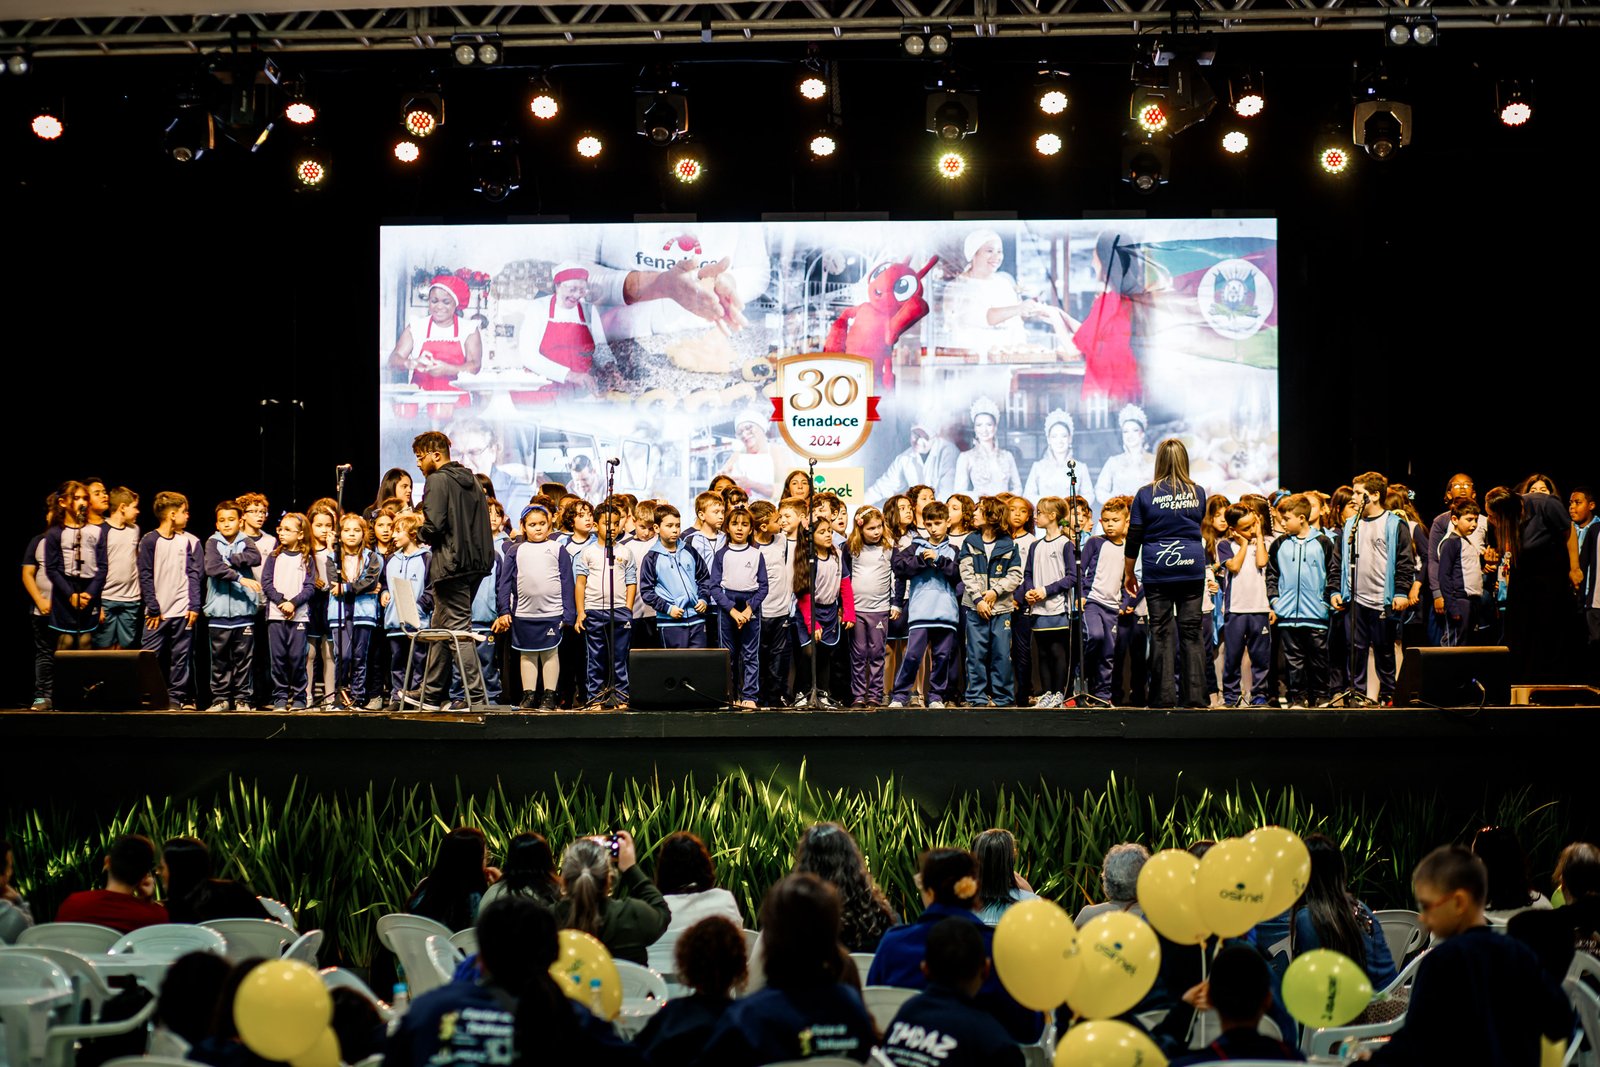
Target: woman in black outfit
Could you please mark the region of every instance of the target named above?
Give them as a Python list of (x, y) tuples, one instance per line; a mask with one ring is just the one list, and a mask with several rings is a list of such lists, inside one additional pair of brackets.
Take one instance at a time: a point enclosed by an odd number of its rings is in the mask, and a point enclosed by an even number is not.
[(1560, 498), (1539, 492), (1520, 494), (1498, 486), (1484, 498), (1499, 554), (1510, 556), (1510, 578), (1505, 610), (1505, 640), (1511, 651), (1514, 682), (1578, 682), (1579, 617), (1575, 591), (1582, 583), (1576, 532)]

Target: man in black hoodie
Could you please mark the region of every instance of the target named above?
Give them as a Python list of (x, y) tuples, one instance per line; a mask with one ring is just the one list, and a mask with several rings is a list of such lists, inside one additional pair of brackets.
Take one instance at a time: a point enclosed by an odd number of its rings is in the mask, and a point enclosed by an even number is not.
[[(424, 518), (418, 535), (431, 549), (430, 579), (434, 597), (431, 627), (465, 632), (471, 629), (471, 601), (480, 581), (493, 570), (494, 551), (486, 498), (472, 471), (450, 458), (450, 439), (439, 431), (431, 431), (418, 435), (412, 444), (418, 468), (426, 479), (421, 507)], [(447, 703), (453, 653), (446, 642), (430, 644), (421, 687), (422, 710), (441, 710)], [(463, 654), (465, 690), (484, 692), (476, 651), (465, 649)]]

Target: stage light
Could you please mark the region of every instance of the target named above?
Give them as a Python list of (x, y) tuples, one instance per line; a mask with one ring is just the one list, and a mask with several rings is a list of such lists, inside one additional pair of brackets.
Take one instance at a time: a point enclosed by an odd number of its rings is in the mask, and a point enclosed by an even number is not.
[(1149, 195), (1170, 180), (1171, 164), (1170, 139), (1165, 135), (1154, 132), (1140, 135), (1125, 135), (1122, 148), (1122, 167), (1121, 180), (1133, 186), (1138, 193)]
[(530, 79), (528, 100), (530, 112), (535, 119), (548, 120), (556, 117), (560, 109), (559, 97), (546, 76), (539, 74)]
[(914, 58), (928, 57), (933, 58), (941, 58), (948, 54), (953, 44), (953, 36), (950, 26), (932, 28), (925, 26), (917, 30), (901, 31), (901, 45), (903, 53)]
[(406, 140), (399, 140), (393, 148), (394, 157), (401, 163), (408, 164), (416, 162), (420, 157), (420, 148), (414, 141)]
[(978, 102), (975, 93), (957, 91), (954, 81), (948, 71), (934, 81), (925, 99), (925, 129), (943, 141), (954, 142), (975, 134), (978, 129)]
[(1135, 114), (1136, 120), (1141, 129), (1148, 133), (1154, 133), (1164, 131), (1168, 124), (1168, 117), (1159, 103), (1146, 101), (1140, 104)]
[(948, 151), (943, 153), (937, 158), (935, 166), (936, 171), (941, 178), (948, 180), (956, 180), (962, 177), (966, 171), (967, 165), (965, 158), (961, 153), (954, 151)]
[(498, 36), (485, 37), (480, 40), (477, 35), (458, 35), (451, 38), (451, 51), (455, 64), (460, 67), (485, 67), (499, 65), (503, 58), (503, 51)]
[(298, 146), (291, 159), (291, 166), (297, 189), (304, 190), (317, 190), (323, 188), (331, 173), (330, 161), (326, 153), (321, 150), (314, 139), (307, 139)]
[(942, 30), (937, 30), (930, 34), (927, 39), (928, 52), (935, 57), (942, 57), (951, 49), (952, 37), (949, 28)]
[(1427, 47), (1436, 46), (1438, 39), (1438, 22), (1435, 16), (1424, 16), (1390, 19), (1385, 30), (1385, 39), (1388, 46), (1395, 47), (1416, 46)]
[(1054, 116), (1063, 113), (1068, 106), (1069, 102), (1065, 78), (1061, 73), (1050, 70), (1042, 70), (1034, 85), (1034, 97), (1036, 105), (1044, 114)]
[(1054, 133), (1045, 133), (1040, 135), (1035, 139), (1034, 146), (1039, 155), (1050, 156), (1056, 155), (1061, 151), (1063, 143), (1061, 137)]
[(805, 100), (814, 102), (824, 99), (828, 92), (827, 70), (821, 62), (811, 58), (801, 67), (796, 84), (800, 96)]
[(403, 127), (415, 137), (429, 137), (444, 123), (444, 109), (441, 95), (434, 92), (413, 93), (405, 98), (401, 110), (401, 122)]
[(831, 134), (826, 132), (821, 132), (816, 134), (810, 139), (809, 148), (813, 158), (825, 158), (833, 155), (837, 149), (837, 142)]
[(901, 41), (902, 49), (906, 55), (916, 58), (922, 57), (926, 50), (926, 39), (921, 33), (903, 33)]
[(1501, 124), (1510, 127), (1521, 127), (1531, 119), (1533, 112), (1531, 84), (1527, 84), (1514, 80), (1501, 80), (1496, 83), (1496, 112)]
[(3, 65), (0, 65), (0, 73), (9, 73), (16, 76), (26, 75), (31, 69), (31, 62), (27, 54), (19, 52), (6, 58)]
[(163, 151), (178, 163), (187, 163), (197, 161), (216, 147), (216, 120), (203, 104), (198, 87), (191, 86), (178, 93), (176, 113), (163, 130)]
[(1351, 160), (1351, 155), (1349, 151), (1341, 146), (1333, 145), (1321, 147), (1318, 153), (1318, 164), (1325, 173), (1334, 176), (1342, 175), (1349, 167)]
[(1369, 156), (1377, 160), (1384, 161), (1391, 159), (1401, 148), (1411, 142), (1412, 116), (1410, 105), (1404, 103), (1380, 99), (1360, 102), (1355, 105), (1352, 121), (1354, 143), (1365, 148)]
[(580, 157), (591, 160), (600, 156), (603, 150), (603, 143), (600, 138), (592, 134), (584, 134), (578, 138), (575, 144), (575, 149)]
[(64, 125), (61, 119), (49, 110), (45, 109), (31, 119), (31, 131), (42, 140), (55, 140), (61, 137), (64, 130)]
[(674, 158), (670, 168), (671, 175), (679, 182), (685, 184), (692, 184), (696, 182), (703, 176), (704, 168), (702, 161), (694, 154), (685, 153)]
[(517, 153), (518, 143), (516, 139), (496, 137), (473, 142), (469, 145), (468, 158), (474, 177), (473, 190), (492, 203), (501, 202), (520, 186), (520, 161)]
[(1249, 138), (1245, 133), (1239, 130), (1229, 130), (1223, 136), (1221, 143), (1224, 150), (1230, 154), (1237, 155), (1244, 153), (1249, 148)]
[(1264, 111), (1265, 99), (1263, 84), (1264, 78), (1260, 73), (1250, 73), (1230, 82), (1229, 89), (1231, 110), (1241, 118), (1252, 118)]
[(689, 110), (687, 92), (670, 67), (654, 67), (642, 72), (634, 90), (635, 102), (636, 132), (658, 147), (664, 147), (687, 137), (689, 130)]
[(302, 100), (293, 100), (285, 107), (285, 116), (289, 121), (298, 125), (305, 125), (314, 121), (317, 116), (317, 112), (314, 106)]

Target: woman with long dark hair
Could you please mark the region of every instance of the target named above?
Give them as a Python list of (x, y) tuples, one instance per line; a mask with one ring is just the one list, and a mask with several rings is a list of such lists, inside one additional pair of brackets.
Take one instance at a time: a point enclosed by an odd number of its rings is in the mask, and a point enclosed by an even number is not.
[(900, 922), (899, 917), (873, 882), (858, 844), (850, 833), (837, 823), (826, 822), (813, 825), (801, 837), (795, 856), (793, 872), (814, 874), (833, 886), (839, 894), (841, 909), (840, 939), (850, 952), (874, 952), (886, 931)]
[(1504, 564), (1508, 580), (1505, 601), (1504, 640), (1511, 650), (1514, 675), (1518, 681), (1541, 682), (1576, 681), (1583, 670), (1577, 664), (1580, 619), (1575, 591), (1582, 583), (1577, 536), (1565, 506), (1558, 497), (1540, 492), (1515, 493), (1498, 486), (1485, 495), (1485, 505), (1493, 529), (1496, 551)]
[(498, 879), (499, 872), (488, 867), (486, 838), (481, 830), (473, 827), (460, 827), (449, 832), (440, 844), (429, 874), (415, 887), (404, 907), (404, 912), (434, 919), (456, 932), (474, 925), (484, 894), (491, 882)]
[(1206, 707), (1201, 618), (1205, 576), (1206, 553), (1201, 531), (1207, 497), (1206, 491), (1190, 478), (1187, 448), (1178, 438), (1166, 438), (1156, 448), (1153, 481), (1139, 489), (1133, 500), (1126, 546), (1125, 590), (1136, 599), (1141, 591), (1141, 581), (1135, 570), (1136, 561), (1142, 564), (1142, 588), (1148, 604), (1151, 647), (1149, 707), (1169, 708), (1180, 702), (1174, 679), (1182, 673), (1181, 705), (1193, 708)]
[(987, 926), (995, 926), (1011, 906), (1024, 900), (1034, 899), (1036, 895), (1017, 869), (1017, 846), (1014, 836), (1008, 830), (995, 828), (984, 831), (973, 840), (972, 851), (979, 865), (979, 881), (978, 916)]
[(1337, 844), (1324, 834), (1310, 834), (1304, 840), (1312, 862), (1307, 888), (1293, 910), (1291, 952), (1295, 956), (1315, 948), (1325, 948), (1344, 954), (1364, 968), (1374, 989), (1382, 989), (1394, 981), (1397, 971), (1381, 927), (1370, 909), (1348, 891), (1345, 864)]
[(270, 917), (251, 890), (239, 882), (212, 877), (211, 857), (207, 846), (195, 837), (177, 837), (165, 841), (158, 871), (164, 890), (164, 899), (170, 923), (195, 923), (224, 918), (249, 918), (266, 919)]
[(1532, 909), (1547, 910), (1552, 907), (1550, 901), (1534, 887), (1528, 857), (1514, 831), (1506, 827), (1484, 826), (1478, 830), (1472, 841), (1471, 850), (1484, 864), (1488, 873), (1488, 889), (1484, 910), (1492, 921), (1505, 921), (1518, 912)]
[(413, 480), (405, 469), (396, 467), (386, 471), (381, 480), (377, 495), (365, 512), (365, 516), (370, 522), (381, 509), (385, 501), (395, 497), (404, 501), (407, 507), (412, 507)]
[(523, 832), (514, 836), (508, 844), (505, 861), (500, 879), (487, 888), (480, 903), (480, 911), (493, 902), (506, 896), (526, 896), (548, 908), (553, 906), (560, 897), (560, 883), (556, 873), (553, 852), (544, 836), (534, 832)]

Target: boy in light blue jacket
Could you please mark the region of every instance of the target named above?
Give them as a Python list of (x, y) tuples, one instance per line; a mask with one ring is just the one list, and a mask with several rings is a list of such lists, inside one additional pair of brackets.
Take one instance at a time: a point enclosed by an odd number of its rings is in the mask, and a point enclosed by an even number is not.
[(924, 652), (931, 652), (928, 680), (927, 707), (943, 707), (954, 696), (955, 634), (961, 618), (956, 588), (959, 579), (956, 547), (947, 537), (949, 514), (946, 504), (934, 500), (923, 509), (925, 534), (896, 549), (891, 563), (896, 576), (907, 581), (908, 641), (896, 675), (888, 708), (904, 708), (910, 699)]

